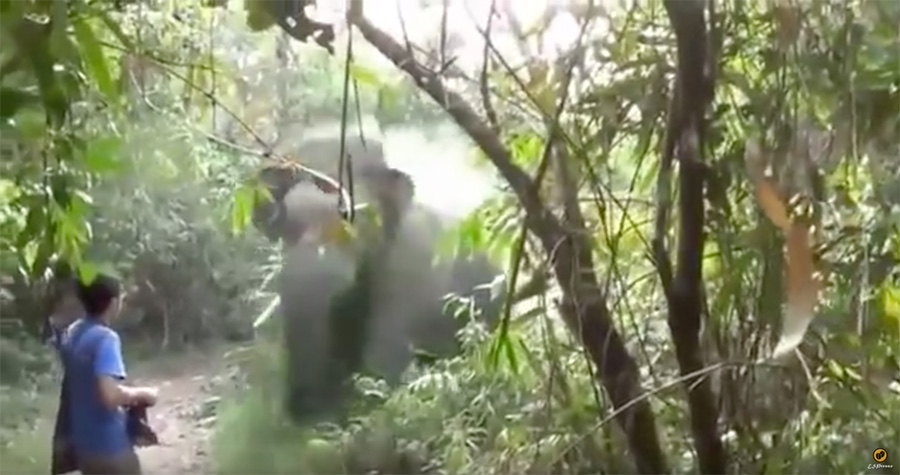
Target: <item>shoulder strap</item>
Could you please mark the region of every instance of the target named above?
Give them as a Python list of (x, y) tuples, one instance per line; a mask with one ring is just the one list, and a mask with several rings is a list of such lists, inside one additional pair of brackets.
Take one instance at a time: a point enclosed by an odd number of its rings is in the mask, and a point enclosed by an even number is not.
[[(93, 339), (88, 347), (88, 360), (93, 366), (94, 359), (104, 336), (105, 329), (101, 329), (98, 336)], [(71, 337), (69, 348), (75, 348), (81, 341), (89, 331), (91, 327), (82, 328), (80, 327), (85, 325), (85, 322), (81, 322), (73, 335)], [(64, 369), (66, 365), (66, 358), (63, 352), (61, 344), (58, 349), (60, 356), (63, 361)]]

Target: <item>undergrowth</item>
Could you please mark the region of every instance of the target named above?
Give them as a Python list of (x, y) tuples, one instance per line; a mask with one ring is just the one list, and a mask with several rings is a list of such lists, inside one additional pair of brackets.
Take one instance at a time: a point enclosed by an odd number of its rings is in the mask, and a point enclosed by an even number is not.
[[(385, 474), (418, 473), (477, 474), (516, 473), (634, 473), (634, 469), (617, 426), (612, 422), (599, 424), (610, 412), (601, 392), (593, 388), (580, 352), (549, 363), (542, 349), (533, 349), (516, 373), (487, 365), (489, 341), (470, 346), (462, 356), (424, 368), (410, 368), (405, 386), (391, 391), (378, 381), (359, 377), (357, 403), (344, 423), (295, 427), (282, 409), (280, 350), (271, 337), (256, 342), (242, 367), (245, 389), (226, 396), (220, 409), (213, 448), (221, 474), (269, 473), (275, 474), (302, 473), (334, 474), (380, 473)], [(886, 392), (861, 381), (854, 385), (838, 382), (824, 370), (814, 376), (816, 392), (797, 396), (806, 409), (785, 420), (776, 431), (744, 426), (727, 432), (728, 445), (738, 473), (867, 473), (873, 450), (900, 439), (897, 425), (887, 422), (900, 420), (900, 402), (894, 386)], [(681, 387), (676, 385), (652, 399), (675, 471), (690, 474), (695, 466)], [(559, 365), (555, 376), (545, 367)], [(892, 468), (878, 473), (896, 473), (897, 464)], [(851, 404), (861, 396), (866, 400)]]
[(59, 393), (58, 382), (59, 366), (50, 349), (30, 338), (12, 339), (3, 338), (0, 342), (0, 474), (22, 474), (45, 473), (49, 470), (50, 443)]
[[(547, 399), (554, 397), (532, 369), (523, 368), (516, 373), (488, 369), (488, 341), (470, 346), (463, 356), (425, 368), (413, 367), (406, 374), (407, 385), (392, 391), (380, 381), (362, 377), (357, 379), (358, 396), (348, 418), (341, 424), (321, 424), (309, 427), (296, 427), (285, 415), (281, 401), (281, 363), (279, 347), (268, 338), (257, 343), (243, 368), (247, 378), (245, 390), (226, 397), (220, 409), (214, 449), (221, 474), (263, 473), (559, 473), (594, 473), (614, 467), (628, 472), (630, 465), (623, 453), (604, 452), (599, 445), (606, 431), (592, 433), (572, 428), (587, 428), (596, 418), (591, 409), (593, 393), (589, 390), (575, 396), (575, 407), (558, 407)], [(570, 378), (566, 383), (585, 388), (587, 382)]]

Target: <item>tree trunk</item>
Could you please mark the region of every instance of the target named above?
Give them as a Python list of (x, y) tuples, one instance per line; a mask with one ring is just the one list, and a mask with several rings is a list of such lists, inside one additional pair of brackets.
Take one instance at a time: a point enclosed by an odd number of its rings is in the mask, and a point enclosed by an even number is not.
[(670, 109), (660, 169), (660, 196), (668, 200), (668, 180), (673, 158), (677, 155), (679, 162), (679, 234), (676, 267), (674, 274), (664, 239), (667, 225), (667, 201), (659, 202), (654, 243), (657, 264), (669, 307), (668, 323), (672, 335), (680, 373), (684, 378), (683, 387), (687, 390), (692, 434), (698, 455), (699, 472), (706, 474), (726, 473), (727, 457), (718, 430), (719, 408), (713, 394), (710, 379), (701, 374), (704, 364), (699, 338), (703, 300), (702, 262), (704, 243), (704, 190), (706, 167), (703, 161), (704, 149), (705, 115), (713, 95), (714, 59), (710, 56), (704, 0), (667, 0), (665, 5), (676, 36), (678, 61), (674, 91)]

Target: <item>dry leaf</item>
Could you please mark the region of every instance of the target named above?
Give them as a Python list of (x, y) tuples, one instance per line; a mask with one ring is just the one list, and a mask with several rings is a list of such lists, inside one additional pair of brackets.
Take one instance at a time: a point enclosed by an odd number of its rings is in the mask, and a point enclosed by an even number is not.
[(780, 47), (786, 49), (796, 42), (800, 29), (800, 12), (797, 6), (787, 2), (780, 2), (773, 7), (773, 15), (776, 25)]
[(777, 192), (771, 180), (762, 177), (756, 185), (756, 193), (758, 203), (770, 221), (786, 233), (791, 229), (791, 221), (787, 210), (782, 199)]
[(815, 316), (815, 306), (817, 301), (819, 284), (815, 277), (812, 247), (810, 243), (810, 226), (805, 223), (793, 223), (788, 213), (787, 208), (772, 179), (765, 177), (763, 171), (765, 167), (765, 159), (760, 146), (756, 141), (748, 141), (745, 148), (745, 164), (755, 188), (757, 203), (770, 221), (782, 230), (786, 240), (786, 250), (785, 254), (787, 281), (787, 300), (780, 338), (773, 352), (773, 357), (778, 358), (794, 350), (801, 342), (809, 325)]
[(798, 223), (791, 226), (787, 238), (787, 253), (786, 257), (787, 279), (787, 304), (780, 339), (773, 353), (773, 357), (777, 358), (791, 351), (800, 344), (811, 321), (813, 320), (818, 291), (818, 283), (815, 278), (812, 250), (809, 241), (809, 229), (807, 225)]

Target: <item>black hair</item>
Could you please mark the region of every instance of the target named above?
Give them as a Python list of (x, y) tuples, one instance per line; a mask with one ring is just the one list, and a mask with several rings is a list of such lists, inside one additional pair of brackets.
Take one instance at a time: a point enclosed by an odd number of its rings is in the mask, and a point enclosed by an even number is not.
[(92, 282), (88, 284), (79, 281), (77, 292), (78, 297), (87, 314), (92, 317), (97, 317), (101, 315), (108, 309), (112, 302), (120, 296), (122, 291), (122, 286), (119, 280), (114, 277), (104, 274), (98, 274)]

